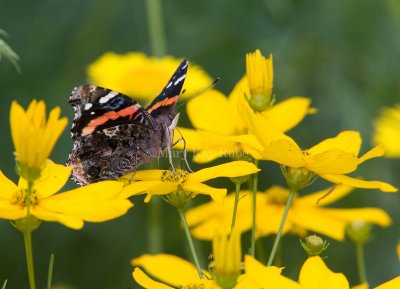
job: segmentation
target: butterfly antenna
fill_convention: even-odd
[[[189,102],[191,100],[200,95],[209,89],[217,83],[220,79],[220,77],[217,77],[216,79],[211,82],[208,86],[200,91],[189,97],[183,102],[179,104],[176,108],[177,110],[182,106]],[[186,91],[184,90],[183,90],[182,94]]]

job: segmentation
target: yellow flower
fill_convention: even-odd
[[[342,198],[351,192],[351,188],[346,186],[337,186],[333,193],[318,201],[323,196],[330,190],[328,189],[324,190],[304,196],[296,196],[293,202],[288,215],[283,232],[285,233],[289,232],[297,234],[304,235],[309,231],[317,232],[325,235],[340,241],[344,240],[347,224],[360,219],[370,223],[386,227],[391,224],[391,219],[383,210],[376,208],[358,208],[350,209],[326,208],[325,206],[330,204]],[[234,194],[230,194],[224,200],[222,205],[215,202],[210,202],[188,210],[186,214],[187,221],[191,229],[192,234],[197,238],[211,240],[216,230],[228,230],[231,225],[232,213],[234,202]],[[257,192],[256,236],[259,237],[277,233],[289,193],[288,190],[278,186],[274,186],[263,192]],[[235,227],[240,231],[246,231],[251,229],[252,224],[251,220],[252,212],[252,194],[248,191],[242,191],[240,195]]]
[[[216,233],[213,240],[213,253],[212,274],[217,284],[224,288],[233,288],[237,284],[237,280],[241,273],[242,264],[241,262],[242,258],[241,249],[240,234],[237,230],[233,230],[231,234],[225,233]]]
[[[400,276],[397,277],[374,288],[375,289],[396,289],[400,288]]]
[[[185,199],[194,197],[199,194],[209,195],[216,201],[221,202],[226,194],[226,189],[221,189],[210,187],[202,182],[219,177],[237,177],[252,174],[260,171],[254,164],[244,161],[236,161],[212,167],[203,169],[193,173],[189,173],[178,168],[175,173],[173,171],[153,170],[144,170],[136,172],[133,178],[134,182],[126,186],[123,191],[122,197],[126,198],[133,195],[148,193],[145,202],[149,202],[153,195],[162,195],[165,197],[173,198],[175,197]],[[129,175],[125,177],[129,179]]]
[[[266,60],[258,50],[247,57],[247,74],[236,85],[228,97],[216,90],[209,90],[189,102],[187,106],[188,117],[196,130],[179,128],[187,143],[187,151],[195,151],[194,162],[205,163],[224,156],[239,159],[245,154],[258,158],[259,152],[263,150],[263,145],[253,133],[246,114],[242,109],[249,110],[249,114],[256,114],[260,121],[263,131],[283,133],[289,130],[301,122],[305,115],[312,112],[309,99],[302,97],[293,97],[272,106],[269,95],[269,100],[255,98],[254,102],[263,106],[264,102],[268,104],[262,112],[254,112],[250,105],[252,93],[259,92],[264,94],[269,92],[272,88],[273,73],[272,68],[272,58]],[[175,133],[176,139],[180,133]],[[266,129],[269,125],[273,129]]]
[[[247,81],[247,86],[249,89],[244,92],[248,100],[250,105],[255,111],[260,112],[264,111],[267,107],[271,105],[273,101],[272,93],[273,81],[273,73],[272,54],[269,58],[265,58],[261,53],[258,49],[253,53],[246,54],[246,72],[245,81]]]
[[[400,157],[400,103],[395,106],[390,108],[384,108],[381,113],[379,117],[376,119],[374,124],[375,128],[374,143],[377,144],[383,144],[385,147],[385,156],[390,157],[396,158]]]
[[[12,138],[14,143],[16,159],[20,175],[28,179],[32,180],[38,177],[46,162],[56,142],[67,125],[67,118],[59,118],[61,108],[57,107],[51,110],[48,120],[46,122],[46,108],[44,102],[33,100],[26,111],[15,101],[11,104],[10,121]]]
[[[133,273],[133,277],[137,283],[144,288],[155,289],[170,289],[174,288],[191,289],[199,288],[200,289],[223,289],[227,288],[238,289],[282,288],[301,288],[299,287],[282,287],[282,284],[287,285],[297,285],[297,283],[287,278],[280,275],[281,269],[273,266],[265,267],[250,256],[246,256],[245,263],[246,274],[240,276],[237,284],[233,287],[226,287],[218,286],[215,280],[212,280],[210,274],[204,270],[205,279],[200,279],[196,269],[194,265],[176,256],[164,254],[156,255],[144,255],[133,260],[131,265],[135,266]],[[263,280],[263,284],[274,285],[272,286],[260,287],[258,282],[251,279],[254,275]],[[162,282],[155,281],[149,275]],[[260,266],[263,269],[260,273]]]
[[[162,58],[149,57],[142,53],[136,52],[127,53],[122,55],[110,52],[107,52],[88,67],[87,72],[90,82],[97,85],[115,90],[137,99],[142,99],[149,102],[155,98],[161,91],[168,81],[182,60],[169,56]],[[190,96],[200,91],[209,85],[212,81],[211,77],[201,68],[191,63],[190,65],[183,89],[187,91],[183,96]]]
[[[140,257],[132,260],[132,264],[135,268],[132,275],[136,282],[144,288],[155,289],[181,288],[184,289],[198,288],[207,289],[221,289],[213,280],[209,280],[210,276],[205,270],[203,274],[209,278],[200,279],[195,266],[189,262],[176,256],[165,254],[159,254],[157,255],[143,255]],[[157,282],[143,272],[145,271],[156,279],[162,282]],[[143,271],[139,267],[145,269]]]
[[[103,222],[120,216],[126,213],[133,204],[128,201],[119,197],[123,186],[120,182],[112,181],[101,182],[65,192],[56,194],[64,185],[69,178],[71,168],[55,164],[49,160],[42,172],[41,177],[34,182],[31,195],[30,204],[30,215],[40,220],[47,221],[55,221],[73,229],[79,229],[83,227],[84,221],[97,222]],[[6,177],[0,171],[0,218],[12,220],[16,221],[27,217],[26,197],[26,193],[28,185],[26,179],[20,178],[18,186]]]
[[[286,277],[280,275],[283,268],[279,268],[272,266],[265,266],[252,257],[247,255],[246,254],[244,264],[245,272],[239,285],[241,289],[252,288],[271,288],[294,289],[301,289],[298,283]]]
[[[384,152],[382,145],[375,147],[360,157],[358,157],[361,145],[361,138],[358,132],[352,131],[345,131],[333,138],[327,139],[307,150],[301,150],[295,141],[289,137],[281,138],[264,145],[264,150],[261,155],[261,159],[270,160],[291,168],[305,169],[335,184],[343,184],[359,188],[378,189],[385,192],[395,192],[398,190],[390,184],[378,181],[368,181],[355,178],[345,175],[356,170],[359,165],[369,159],[382,156]]]
[[[349,284],[345,276],[341,273],[335,273],[330,270],[319,256],[318,256],[308,258],[301,268],[299,279],[299,283],[301,286],[301,288],[312,289],[318,289],[322,288],[327,289],[349,289]]]

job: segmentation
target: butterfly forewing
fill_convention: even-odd
[[[72,177],[77,183],[84,185],[107,179],[114,179],[127,173],[135,171],[137,166],[157,158],[170,141],[165,135],[164,127],[169,127],[176,114],[174,108],[181,92],[188,68],[188,61],[184,60],[173,75],[162,91],[145,110],[141,105],[131,98],[116,91],[92,85],[86,85],[75,88],[71,94],[69,103],[74,109],[75,115],[71,130],[71,134],[74,141],[74,146],[68,160],[67,165],[73,166]]]

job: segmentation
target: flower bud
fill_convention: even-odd
[[[229,234],[217,234],[213,240],[213,257],[214,261],[212,269],[213,269],[212,274],[216,282],[221,288],[226,289],[231,289],[236,285],[238,276],[240,275],[242,266],[241,261],[241,250],[240,235],[235,229]]]
[[[347,226],[346,231],[349,238],[354,242],[358,244],[364,244],[368,241],[371,231],[371,225],[362,220],[353,221],[353,222]]]
[[[254,53],[250,53],[246,54],[246,77],[248,81],[250,95],[247,95],[246,98],[250,106],[253,110],[257,112],[261,112],[273,104],[274,98],[272,94],[273,81],[273,77],[272,54],[269,58],[265,58],[258,49]]]
[[[304,250],[305,250],[309,257],[313,256],[317,256],[321,254],[324,250],[326,250],[329,245],[329,243],[320,237],[316,235],[311,235],[306,237],[304,241],[300,239],[300,242]]]
[[[317,176],[306,168],[302,167],[303,168],[296,168],[281,166],[282,172],[289,188],[294,191],[298,191],[308,186],[315,180]]]

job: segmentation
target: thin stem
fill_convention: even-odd
[[[151,200],[148,213],[149,218],[148,237],[148,247],[149,253],[154,254],[163,252],[163,246],[162,239],[163,241],[162,230],[162,218],[161,220],[162,205],[160,199],[157,197],[153,197]]]
[[[25,249],[28,274],[29,277],[30,289],[36,289],[35,282],[34,265],[33,261],[32,240],[31,235],[32,231],[31,224],[31,213],[30,215],[31,196],[33,187],[33,183],[32,181],[28,181],[28,185],[26,195],[26,199],[27,215],[25,221],[25,227],[23,231]]]
[[[159,57],[166,55],[166,43],[163,22],[161,0],[146,0],[147,12],[147,17],[149,33],[151,50],[153,55]]]
[[[272,264],[277,251],[280,240],[281,239],[284,226],[291,204],[296,193],[295,191],[291,190],[290,191],[289,196],[287,201],[286,204],[284,211],[276,238],[274,242],[273,246],[269,259],[267,263],[267,266],[271,266]]]
[[[51,254],[49,263],[48,276],[47,285],[47,289],[51,289],[52,277],[53,273],[54,259],[54,254]]]
[[[356,254],[358,270],[359,279],[360,283],[366,283],[367,281],[365,266],[364,256],[363,243],[356,243]]]
[[[205,278],[204,277],[202,273],[202,270],[199,262],[190,232],[185,216],[183,210],[178,208],[178,212],[184,228],[185,232],[189,245],[195,264],[200,278],[201,279]]]
[[[27,265],[29,280],[30,285],[30,289],[35,289],[35,283],[34,266],[33,262],[32,245],[31,232],[32,232],[30,228],[30,219],[29,217],[26,219],[27,223],[27,229],[23,231],[24,241],[26,256]]]
[[[234,201],[234,205],[232,218],[231,227],[231,234],[232,232],[232,231],[235,226],[237,210],[238,205],[239,201],[239,196],[241,184],[240,183],[236,183],[235,197]]]
[[[251,242],[250,255],[254,257],[255,257],[255,245],[256,219],[256,208],[257,200],[258,180],[258,175],[257,173],[253,175],[252,194],[252,225],[251,238]],[[258,167],[258,160],[254,160],[254,164]]]

